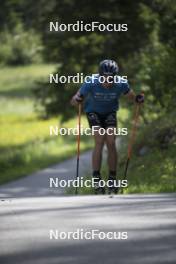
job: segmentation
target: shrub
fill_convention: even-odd
[[[0,49],[0,64],[11,65],[25,65],[27,64],[41,62],[42,58],[41,54],[42,50],[41,40],[39,35],[32,29],[25,31],[23,26],[22,24],[18,24],[14,29],[15,30],[10,31],[7,29],[0,33],[0,40],[1,44]]]

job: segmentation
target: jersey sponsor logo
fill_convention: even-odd
[[[117,99],[117,94],[115,93],[110,93],[106,94],[98,92],[97,91],[94,95],[95,100],[100,101],[107,101],[105,102],[111,101]]]

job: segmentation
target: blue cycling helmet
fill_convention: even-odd
[[[119,68],[116,62],[112,60],[107,59],[102,61],[101,60],[99,67],[99,74],[102,75],[116,75],[118,72]]]

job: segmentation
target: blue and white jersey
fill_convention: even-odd
[[[100,77],[98,74],[94,74],[84,83],[82,85],[79,91],[80,93],[85,99],[84,109],[86,113],[93,112],[104,114],[119,110],[119,99],[122,94],[126,94],[129,92],[130,88],[127,80],[119,76],[115,76],[116,80],[119,80],[115,82],[108,88],[103,87],[103,86],[99,78]]]

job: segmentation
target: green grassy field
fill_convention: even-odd
[[[129,181],[129,186],[126,192],[131,193],[139,192],[143,193],[152,192],[175,192],[176,190],[176,128],[176,121],[174,117],[175,115],[173,111],[172,113],[168,114],[146,126],[143,127],[138,135],[136,145],[135,143],[134,151],[128,175]],[[122,164],[123,166],[124,159],[122,159]]]
[[[49,73],[53,71],[55,67],[54,65],[31,65],[31,66],[11,68],[4,68],[0,69],[0,139],[0,184],[28,174],[72,156],[76,153],[76,138],[73,136],[68,137],[60,136],[49,136],[49,125],[59,125],[59,117],[46,120],[39,120],[34,110],[34,99],[32,89],[35,88],[36,82],[40,80],[47,80]],[[82,138],[81,151],[91,147],[92,141]],[[73,119],[68,122],[63,124],[62,126],[67,127],[76,125],[76,119]],[[86,123],[85,117],[83,118],[84,126]]]

